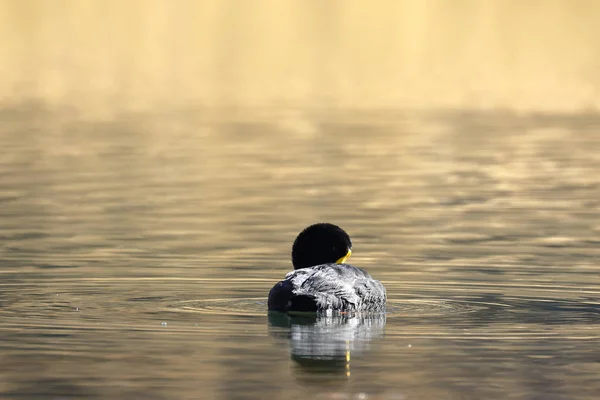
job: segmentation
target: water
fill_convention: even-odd
[[[67,110],[49,110],[34,104],[4,109],[0,116],[0,238],[0,397],[8,399],[67,398],[211,398],[426,399],[591,399],[600,396],[600,358],[598,354],[600,311],[600,173],[600,117],[595,114],[514,114],[506,112],[412,112],[292,109],[272,110],[197,109],[192,112],[125,114],[110,120],[89,120]],[[290,269],[289,252],[294,236],[306,225],[319,221],[337,222],[351,234],[355,245],[351,263],[365,268],[388,287],[389,305],[386,315],[347,316],[315,320],[267,316],[267,290]]]

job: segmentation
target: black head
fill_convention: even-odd
[[[327,263],[343,263],[350,255],[352,244],[349,236],[344,230],[337,226],[329,223],[319,223],[310,226],[303,230],[297,237],[294,242],[292,250],[292,262],[295,269],[299,269]]]

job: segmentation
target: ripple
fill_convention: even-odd
[[[170,311],[206,314],[231,315],[264,316],[267,311],[267,300],[263,297],[255,297],[257,298],[233,299],[202,299],[181,301],[173,304],[168,307]]]
[[[508,307],[510,306],[496,303],[472,302],[458,300],[438,299],[388,299],[386,314],[394,316],[418,316],[423,317],[444,316],[476,312],[491,307]],[[264,315],[267,311],[267,301],[263,296],[253,298],[235,299],[199,299],[180,301],[167,306],[170,311],[206,314],[233,315]]]
[[[473,313],[492,308],[512,307],[512,305],[499,302],[493,302],[478,300],[470,300],[423,297],[411,298],[388,298],[386,314],[393,316],[414,316],[425,317],[446,316]],[[167,306],[168,311],[207,314],[232,315],[265,315],[267,308],[266,293],[265,296],[244,298],[206,298],[182,300],[172,303]]]
[[[435,299],[427,298],[425,299],[388,299],[387,304],[387,313],[392,316],[414,316],[425,317],[444,316],[478,312],[493,307],[509,307],[504,304],[460,300],[444,299]]]
[[[227,330],[225,316],[265,317],[267,313],[266,294],[272,283],[271,279],[254,279],[142,277],[138,278],[72,278],[0,283],[0,316],[3,328],[20,329],[25,326],[50,327],[69,327],[92,330],[123,329],[146,330],[162,329],[161,321],[168,321],[168,329],[195,329],[198,324],[206,332]],[[389,296],[386,315],[395,322],[387,327],[386,334],[405,337],[468,338],[499,338],[507,340],[522,338],[599,338],[600,310],[597,286],[557,285],[542,283],[529,285],[515,284],[456,282],[411,282],[385,281]],[[212,316],[211,322],[199,324],[194,315]],[[206,295],[184,298],[198,292],[199,285]]]

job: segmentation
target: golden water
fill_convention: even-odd
[[[596,399],[600,394],[599,331],[600,299],[600,53],[598,49],[600,7],[596,1],[385,1],[370,3],[351,1],[154,1],[0,0],[0,398],[213,399]],[[337,222],[353,236],[353,262],[384,282],[390,296],[386,315],[294,320],[266,315],[267,291],[290,269],[289,254],[292,241],[301,228],[318,221]]]
[[[38,108],[4,110],[0,141],[3,152],[0,182],[2,253],[0,293],[0,392],[4,398],[307,398],[435,398],[593,398],[600,392],[597,350],[600,307],[599,249],[600,163],[599,117],[591,115],[554,116],[475,113],[320,112],[295,110],[293,128],[286,122],[291,113],[263,110],[246,114],[236,111],[130,115],[109,122],[81,120]],[[326,220],[341,224],[354,238],[353,262],[383,281],[390,295],[386,317],[299,324],[267,319],[265,299],[268,289],[290,269],[289,248],[296,233],[309,223]]]

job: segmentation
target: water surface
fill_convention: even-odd
[[[592,399],[600,395],[600,357],[598,353],[600,310],[600,178],[600,117],[595,114],[514,114],[506,112],[414,112],[290,109],[199,109],[192,112],[125,114],[110,120],[88,120],[66,110],[49,110],[34,104],[4,109],[0,114],[0,255],[0,398],[172,398],[469,399]],[[387,314],[311,320],[267,316],[266,293],[290,269],[289,252],[294,237],[306,224],[327,220],[343,226],[354,238],[353,264],[367,269],[387,286],[389,301]]]

